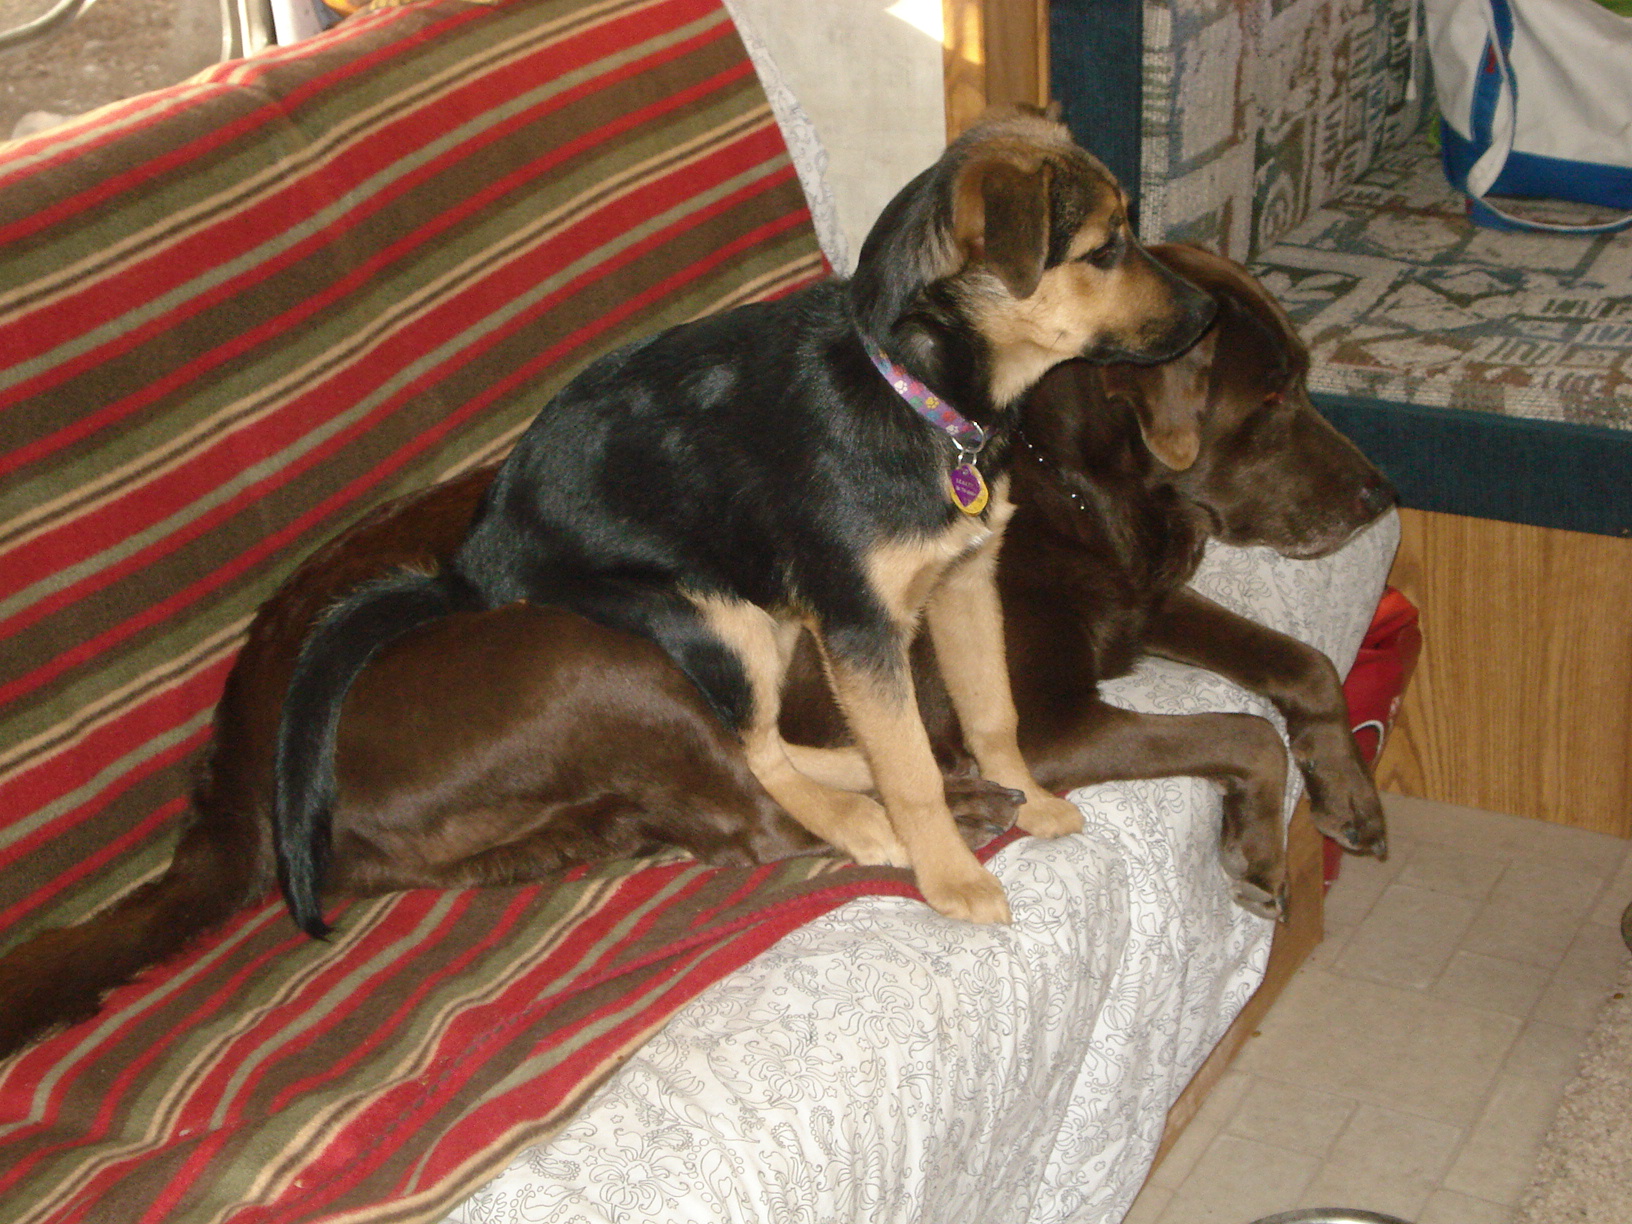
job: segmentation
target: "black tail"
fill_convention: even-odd
[[[336,798],[335,749],[342,702],[353,681],[379,649],[406,632],[452,612],[480,606],[473,591],[455,577],[402,573],[362,587],[342,601],[320,622],[302,646],[285,698],[279,731],[274,774],[273,839],[282,893],[297,926],[316,939],[325,937],[332,930],[324,920],[320,901],[330,859],[332,808]]]

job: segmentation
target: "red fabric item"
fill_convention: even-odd
[[[1399,591],[1389,586],[1384,593],[1344,686],[1352,727],[1362,756],[1374,766],[1397,716],[1404,692],[1420,655],[1422,640],[1418,608]],[[1337,878],[1343,852],[1337,843],[1328,838],[1324,845],[1324,878],[1328,887]]]

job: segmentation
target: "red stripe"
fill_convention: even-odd
[[[102,869],[110,862],[127,854],[187,810],[190,801],[185,797],[178,797],[154,810],[132,827],[99,850],[58,875],[0,914],[0,924],[10,927],[51,902],[82,879]],[[204,739],[202,735],[181,745],[173,752],[155,760],[155,770],[183,760]],[[98,799],[111,798],[142,779],[139,775],[132,775],[119,787]],[[76,815],[85,814],[82,808]]]
[[[743,78],[752,69],[746,59],[731,69],[583,136],[491,184],[438,217],[436,221],[380,251],[319,294],[153,382],[137,392],[0,459],[0,475],[35,462],[134,413],[232,359],[285,332],[362,287],[384,268],[407,257],[474,213],[606,139],[646,123]],[[7,399],[21,401],[115,358],[268,279],[272,275],[343,239],[361,220],[384,209],[407,192],[541,116],[721,36],[712,33],[610,72],[554,97],[442,155],[382,191],[369,194],[348,213],[274,257],[266,258],[235,278],[73,360],[59,363],[8,393]],[[283,232],[308,212],[299,210],[291,218],[284,192],[254,207],[274,221],[249,225],[238,215],[187,240],[202,251],[197,262],[180,258],[173,247],[119,279],[222,266],[247,247],[222,245],[224,237],[237,233],[248,239]],[[108,279],[91,285],[83,295],[48,308],[61,314],[66,339],[90,331],[82,298],[114,307],[113,318],[131,301],[145,301],[173,286],[115,292]],[[407,144],[372,167],[358,150],[374,153],[372,142],[353,149],[353,162],[374,172],[432,139],[417,113],[397,127],[396,140]],[[318,199],[305,179],[291,185],[317,201],[312,213],[365,182],[368,174],[353,172],[347,180],[328,183]],[[20,317],[17,333],[35,339],[50,329],[38,322],[43,310]],[[516,67],[520,86],[531,84],[538,66],[530,61]],[[439,105],[437,117],[456,127],[457,112]],[[495,107],[511,95],[497,92],[481,104]],[[484,77],[468,88],[493,88],[493,79]],[[325,165],[310,178],[333,174],[336,167]],[[35,346],[46,353],[63,339]]]
[[[217,701],[233,659],[225,657],[142,699],[77,740],[53,751],[51,755],[0,784],[0,811],[37,812],[66,795],[94,783],[98,774],[130,754],[162,737],[209,708]],[[0,871],[17,862],[26,852],[57,836],[77,822],[72,813],[64,813],[16,844],[0,849]],[[105,790],[76,811],[104,805],[112,792]],[[208,728],[190,735],[188,743],[199,742],[208,737]],[[144,776],[152,771],[150,762],[135,766]]]
[[[102,204],[253,133],[316,96],[417,46],[446,37],[452,29],[484,16],[480,9],[458,12],[418,32],[342,62],[228,124],[217,128],[167,153],[147,159],[45,209],[0,228],[0,245],[14,243]],[[302,45],[297,55],[259,55],[252,61],[232,61],[213,70],[216,76],[232,75],[236,80],[226,87],[235,91],[254,86],[268,71],[317,52],[332,51],[334,42],[347,42],[357,37],[349,31]],[[94,146],[77,145],[52,160],[53,164],[84,157]],[[37,164],[19,167],[14,176],[6,176],[0,166],[0,188],[12,178],[38,173]],[[181,93],[196,87],[184,82],[169,88]]]
[[[544,66],[551,76],[597,60],[627,44],[615,27],[597,27],[555,51],[583,49],[582,56],[548,55],[482,74],[429,105],[407,112],[382,129],[357,139],[206,230],[194,233],[147,259],[134,263],[29,313],[23,334],[35,345],[27,360],[120,319],[134,303],[152,303],[195,281],[200,269],[222,268],[284,234],[301,221],[366,189],[373,178],[404,162],[466,122],[536,88]],[[61,363],[21,386],[14,394],[33,395],[93,368],[264,280],[314,251],[335,243],[360,222],[418,186],[487,147],[497,145],[538,116],[605,89],[721,36],[715,33],[617,68],[460,143],[379,191],[369,193],[345,217],[331,223],[278,256],[258,259],[252,268],[162,317],[124,332],[100,348]],[[497,195],[508,181],[539,176],[529,168],[485,189],[485,196]]]
[[[200,1139],[141,1221],[162,1221],[224,1147],[245,1127],[246,1107],[274,1116],[305,1088],[336,1081],[361,1052],[356,1050],[352,1056],[282,1092],[268,1104],[254,1099],[259,1079],[253,1076],[238,1084],[230,1101],[225,1094],[241,1060],[223,1058],[178,1117],[178,1129],[209,1125],[209,1133]],[[366,1004],[372,985],[402,973],[404,964],[443,939],[473,902],[473,893],[460,895],[431,930],[417,935],[363,982],[352,999]],[[382,956],[388,945],[406,938],[418,922],[387,932],[383,926],[370,933],[370,940],[332,967],[332,971],[313,983],[283,1010],[304,1013],[356,966],[352,963]],[[500,941],[516,925],[531,899],[523,894],[512,902],[487,936],[460,956],[462,965]],[[342,1003],[325,1013],[320,1024],[289,1035],[288,1041],[298,1040],[302,1046],[320,1041],[356,1011]],[[277,1065],[275,1057],[261,1061],[262,1070]],[[225,1110],[225,1120],[210,1122]],[[257,1053],[266,1043],[257,1042]]]
[[[532,164],[441,215],[432,225],[408,235],[293,309],[235,337],[232,341],[174,370],[135,393],[0,460],[0,473],[35,461],[112,424],[189,385],[207,373],[287,333],[317,313],[364,288],[381,270],[403,259],[525,181],[541,176],[587,148],[577,142],[558,151],[559,155]],[[7,564],[19,589],[62,567],[64,551],[77,559],[94,554],[93,540],[126,538],[133,531],[128,510],[108,511],[113,523],[97,536],[95,524],[79,518],[19,547]],[[522,252],[510,261],[523,267],[529,285],[542,278],[540,264],[562,247],[577,244],[584,230],[581,222],[548,244]],[[462,327],[470,322],[468,301],[474,296],[501,301],[488,288],[495,274],[460,291],[451,303]],[[693,100],[678,94],[634,116],[632,124],[648,122],[665,111]],[[358,375],[394,370],[379,352],[359,364]],[[689,186],[679,170],[661,180],[671,191]],[[241,430],[227,438],[240,447],[255,433]],[[775,147],[765,142],[764,161],[775,154]],[[623,130],[620,123],[602,131]],[[152,516],[141,520],[142,527],[154,520]],[[426,320],[414,325],[424,331]],[[752,167],[739,165],[733,173]],[[142,488],[127,496],[141,496]],[[203,463],[204,455],[191,462]]]
[[[322,1072],[285,1086],[266,1108],[275,1113],[291,1106],[297,1098],[325,1084],[343,1081],[347,1071],[380,1045],[385,1043],[396,1028],[407,1023],[423,999],[437,986],[461,975],[471,963],[506,938],[525,914],[536,905],[541,891],[548,885],[540,885],[521,890],[479,942],[474,943],[434,975],[423,978],[416,990],[404,998],[394,1013],[384,1018],[371,1038],[353,1047],[347,1056],[327,1066]],[[393,975],[393,969],[375,975],[375,980],[382,980]],[[345,1017],[339,1017],[320,1031],[326,1032]],[[440,943],[440,938],[426,937],[422,944]],[[246,1085],[241,1094],[247,1097],[252,1085]],[[451,915],[444,927],[451,924],[456,915]],[[428,895],[433,898],[441,895],[433,892]]]
[[[478,1104],[456,1122],[420,1166],[426,1171],[414,1180],[404,1179],[397,1187],[400,1192],[435,1184],[513,1129],[518,1118],[543,1120],[560,1108],[582,1082],[717,980],[746,963],[785,934],[854,896],[911,887],[888,880],[846,885],[782,902],[752,920],[734,922],[690,946],[716,945],[688,965],[674,965],[672,982],[665,984],[662,972],[637,987],[649,999],[639,1011],[587,1043],[570,1058],[501,1096]],[[376,1102],[375,1115],[353,1126],[360,1145],[316,1154],[309,1179],[321,1185],[330,1203],[377,1168],[408,1136],[425,1132],[450,1091],[441,1098],[422,1097],[417,1109],[398,1096]],[[626,996],[548,1035],[550,1044],[561,1044],[630,1006]],[[465,1051],[445,1069],[463,1081],[483,1061],[482,1053]],[[547,1013],[550,1003],[540,1000],[509,1028]],[[306,1213],[312,1204],[307,1197],[297,1209]],[[286,1206],[282,1218],[312,1218],[289,1216],[294,1205]],[[260,1218],[279,1218],[269,1211]]]
[[[63,1112],[70,1094],[82,1078],[94,1082],[102,1107],[90,1121],[58,1142],[30,1152],[7,1173],[0,1173],[0,1192],[21,1182],[35,1165],[67,1151],[93,1148],[108,1138],[114,1115],[134,1086],[139,1092],[150,1064],[167,1055],[185,1035],[180,1032],[145,1049],[128,1045],[129,1033],[142,1024],[152,1007],[142,1005],[78,1056],[77,1067],[61,1068],[68,1051],[84,1040],[83,1031],[77,1027],[46,1041],[25,1055],[4,1080],[5,1101],[31,1107],[35,1090],[48,1072],[62,1072],[31,1124],[5,1136],[8,1144],[54,1128]],[[269,924],[276,914],[269,904],[234,918],[211,939],[139,981],[111,993],[103,1012],[115,1015],[122,1007],[156,997],[158,988],[176,979],[220,943],[251,923]],[[202,1023],[242,999],[244,987],[272,961],[286,956],[307,938],[294,931],[290,937],[250,960],[224,981],[195,1014]],[[113,1067],[118,1068],[105,1085],[101,1081]],[[25,1110],[8,1111],[20,1119]],[[127,1158],[127,1164],[142,1157]]]
[[[458,1041],[451,1025],[429,1072],[379,1095],[343,1132],[333,1135],[305,1169],[305,1185],[300,1210],[309,1213],[319,1186],[328,1202],[365,1176],[401,1142],[401,1135],[415,1133],[423,1123],[436,1116],[482,1067],[493,1049],[511,1044],[515,1030],[530,1017],[546,1014],[563,998],[588,988],[592,980],[576,975],[564,984],[545,966],[540,966],[486,1007],[460,1017],[471,1031],[471,1039]],[[678,895],[666,897],[659,904],[665,908],[683,903],[683,897],[703,884],[714,871],[687,865],[647,869],[628,878],[618,894],[585,920],[572,943],[598,942],[622,920],[630,906],[630,890],[642,895],[638,904],[650,904],[679,870],[697,875]],[[552,1040],[564,1039],[580,1028],[597,1022],[598,1013],[552,1035]],[[546,995],[538,980],[550,973],[550,988]],[[254,1212],[249,1218],[266,1218],[266,1212]],[[572,959],[570,952],[548,960]]]
[[[203,1142],[200,1135],[189,1133],[195,1127],[205,1134],[215,1133],[208,1120],[214,1096],[200,1108],[198,1099],[207,1093],[246,1056],[267,1043],[282,1025],[279,1018],[309,1008],[314,989],[320,997],[325,985],[344,975],[350,957],[328,967],[324,976],[303,986],[295,999],[264,1014],[251,1029],[235,1037],[179,1106],[170,1133],[160,1137],[147,1149],[119,1159],[104,1169],[76,1196],[80,1212],[101,1204],[103,1193],[116,1187],[129,1169],[159,1153]],[[97,1088],[102,1106],[75,1137],[29,1154],[29,1165],[60,1152],[96,1147],[113,1135],[113,1123],[128,1094],[145,1088],[145,1069],[154,1061],[169,1054],[183,1037],[179,1033],[149,1049],[126,1066],[124,1050],[129,1032],[143,1021],[146,1009],[138,1009],[118,1030],[96,1047],[116,1060],[121,1069],[107,1088]],[[246,985],[273,960],[282,959],[307,942],[306,936],[292,930],[288,938],[269,948],[229,977],[194,1015],[202,1022],[238,1004]],[[54,1122],[76,1080],[65,1075],[54,1090],[35,1132]],[[238,926],[230,925],[222,935],[160,971],[168,983]],[[376,940],[382,929],[397,930],[394,920],[413,903],[406,899],[387,913],[369,936]],[[94,1079],[107,1071],[104,1062],[87,1056],[76,1073]],[[268,929],[280,915],[281,904],[275,910],[267,906],[241,920],[264,922]],[[359,956],[370,944],[367,940],[351,953]],[[140,990],[151,987],[144,983],[123,989]]]
[[[376,486],[500,396],[651,303],[675,291],[741,251],[809,219],[803,208],[736,240],[569,334],[509,377],[448,415],[441,425],[422,434],[361,479],[218,570],[126,622],[58,656],[51,663],[0,688],[0,703],[13,702],[152,624],[160,622],[237,577],[364,492]],[[289,483],[361,435],[445,371],[438,366],[323,447],[293,461],[209,513],[122,563],[44,599],[0,626],[0,636],[13,635],[54,612],[154,562]],[[508,327],[489,336],[480,347],[461,351],[458,360],[469,361],[616,268],[635,261],[684,228],[678,225],[654,235],[572,281]],[[744,189],[699,215],[698,220],[729,209],[740,199],[793,176],[788,168]]]

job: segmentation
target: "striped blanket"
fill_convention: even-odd
[[[823,272],[803,197],[763,92],[719,0],[433,0],[359,15],[317,39],[231,64],[0,149],[0,946],[81,917],[163,869],[220,688],[252,612],[303,555],[381,501],[500,455],[556,389],[592,358],[638,335],[738,302],[789,291]],[[271,904],[249,912],[181,960],[114,994],[104,1014],[0,1065],[0,1215],[8,1221],[423,1219],[550,1126],[610,1067],[708,979],[859,888],[906,889],[903,878],[809,858],[756,872],[712,873],[689,863],[616,864],[545,889],[409,894],[351,907],[332,945],[305,942]]]

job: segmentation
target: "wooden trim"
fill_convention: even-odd
[[[1312,824],[1305,802],[1300,804],[1288,829],[1289,886],[1288,920],[1275,933],[1264,979],[1225,1034],[1169,1110],[1163,1137],[1151,1167],[1155,1171],[1247,1041],[1253,1036],[1268,1011],[1302,963],[1324,937],[1324,887],[1322,839]]]
[[[1402,542],[1389,580],[1418,605],[1424,636],[1423,652],[1377,771],[1382,789],[1452,804],[1529,817],[1632,838],[1632,540],[1420,511],[1402,510]]]
[[[947,134],[949,140],[966,130],[989,105],[1022,102],[1043,106],[1049,101],[1048,0],[943,0],[943,67]]]

